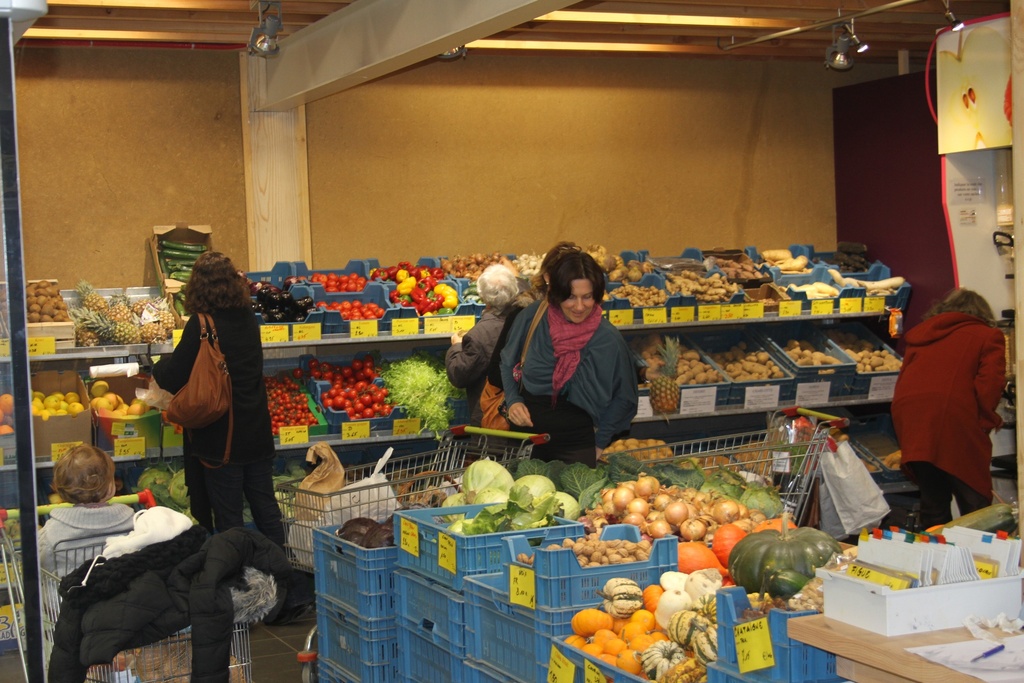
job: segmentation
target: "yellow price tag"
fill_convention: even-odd
[[[536,609],[535,574],[533,569],[509,563],[509,599],[512,604],[517,604],[530,609]]]
[[[656,308],[646,308],[642,309],[643,321],[644,324],[658,324],[667,322],[667,309],[660,307]]]
[[[322,339],[322,329],[320,323],[302,323],[293,325],[292,330],[292,341],[313,341]]]
[[[439,533],[438,540],[438,567],[454,574],[457,572],[457,564],[456,543],[454,538],[450,535],[443,533]]]
[[[800,316],[802,311],[802,302],[798,300],[791,300],[787,301],[779,301],[779,317],[791,317]]]
[[[431,316],[423,318],[424,334],[450,334],[452,331],[452,320],[450,316]]]
[[[828,315],[833,313],[834,307],[834,299],[817,299],[811,301],[811,315]]]
[[[573,683],[575,676],[575,665],[561,652],[552,644],[547,677],[547,683]]]
[[[616,326],[629,325],[633,323],[633,309],[616,309],[608,311],[608,316],[609,322]]]
[[[841,297],[839,300],[839,311],[841,314],[856,313],[861,313],[863,306],[863,299],[858,297]]]
[[[302,425],[300,426],[281,426],[279,432],[279,437],[280,445],[287,445],[304,444],[309,442],[308,426]]]
[[[693,306],[679,306],[671,308],[671,314],[670,318],[672,323],[683,322],[693,322],[695,313]]]
[[[450,318],[452,327],[452,332],[467,331],[471,330],[476,325],[476,317],[469,315],[464,315],[460,316],[453,316]]]
[[[606,683],[606,676],[601,671],[596,664],[589,659],[585,659],[584,672],[585,674],[584,683]]]
[[[698,320],[703,322],[706,321],[722,320],[722,306],[719,304],[713,304],[711,305],[703,305],[698,307]]]
[[[751,302],[743,304],[743,312],[742,317],[745,319],[759,319],[764,317],[764,302]]]
[[[146,448],[146,442],[145,437],[134,437],[130,438],[119,438],[114,440],[113,456],[122,456],[141,457],[145,456]]]
[[[60,442],[51,444],[51,457],[52,461],[56,462],[71,449],[82,444],[81,440],[72,442]]]
[[[172,348],[175,348],[179,343],[182,337],[183,329],[174,329],[172,332]]]
[[[733,628],[737,654],[738,667],[741,674],[774,666],[775,662],[767,617],[764,617],[737,625]]]
[[[56,341],[54,337],[30,337],[28,340],[28,353],[30,356],[41,355],[52,355],[56,353]]]
[[[290,339],[287,325],[263,325],[260,327],[261,343],[277,343],[286,342]]]
[[[118,437],[126,435],[126,423],[122,421],[115,421],[111,425],[111,436],[115,436]],[[134,434],[134,429],[131,430]]]
[[[422,429],[420,418],[396,418],[393,424],[393,436],[413,435],[418,434]]]
[[[863,302],[863,312],[870,312],[883,313],[885,310],[885,297],[866,297]]]
[[[908,578],[903,578],[887,574],[855,562],[848,565],[847,576],[863,580],[880,585],[886,586],[894,590],[901,590],[910,588],[913,582]]]
[[[725,304],[721,306],[721,320],[732,320],[739,319],[743,317],[744,304]]]
[[[343,440],[364,439],[370,437],[370,423],[368,419],[359,420],[342,423],[341,428],[341,435]]]
[[[4,448],[0,446],[0,467],[3,467],[5,463],[4,456]]]
[[[392,336],[406,336],[419,334],[419,318],[399,318],[392,321]]]
[[[0,338],[0,356],[9,357],[10,355],[10,338]]]
[[[976,557],[974,559],[974,564],[977,569],[981,579],[990,579],[998,576],[999,564],[996,562]],[[0,457],[0,464],[2,464],[2,457]]]
[[[378,336],[378,322],[375,318],[374,320],[354,320],[350,321],[350,338],[365,338]]]
[[[414,522],[405,518],[400,518],[400,548],[404,551],[418,558],[419,556],[419,540],[418,525]]]

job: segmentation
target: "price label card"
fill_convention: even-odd
[[[1,446],[0,449],[0,467],[3,467],[5,463],[4,454],[4,450]]]
[[[856,562],[852,562],[848,567],[847,576],[854,578],[889,587],[893,590],[901,590],[910,588],[912,585],[912,580],[908,577],[906,578],[894,576],[888,574],[866,566]]]
[[[552,644],[546,683],[572,683],[575,679],[575,665],[567,658]]]
[[[798,300],[791,300],[787,301],[779,301],[779,317],[791,317],[800,316],[802,311],[802,302]]]
[[[450,316],[431,316],[423,318],[424,334],[450,334],[452,331],[452,321]]]
[[[145,437],[135,437],[133,438],[119,438],[114,440],[113,456],[145,457],[146,448]]]
[[[475,326],[476,322],[475,316],[469,315],[465,315],[461,316],[452,316],[451,318],[452,332],[467,331],[471,330]]]
[[[378,336],[378,320],[354,320],[350,321],[350,338],[366,338]]]
[[[999,572],[999,564],[987,558],[976,556],[974,558],[974,564],[978,572],[981,579],[989,579],[997,577]],[[0,464],[2,464],[2,457],[0,457]]]
[[[791,451],[771,451],[772,472],[782,474],[787,474],[791,472],[791,465],[793,458],[797,456]]]
[[[711,305],[703,305],[698,307],[698,320],[702,322],[720,320],[722,319],[722,306],[719,304],[713,304]]]
[[[264,325],[260,327],[261,341],[264,343],[277,343],[286,342],[290,339],[287,325]]]
[[[769,385],[767,386],[755,386],[746,388],[744,396],[744,409],[749,410],[758,410],[775,409],[778,405],[780,389],[779,385]]]
[[[420,418],[396,418],[393,423],[393,436],[413,435],[418,434],[422,429]]]
[[[866,297],[863,301],[863,312],[870,312],[883,313],[885,310],[885,297]]]
[[[172,348],[176,347],[179,343],[182,337],[183,329],[174,329],[172,332]]]
[[[415,335],[419,333],[419,318],[400,318],[392,321],[392,336],[404,336]]]
[[[796,390],[796,404],[802,406],[827,403],[828,402],[831,385],[831,381],[824,381],[820,382],[814,382],[798,383]]]
[[[670,318],[672,323],[687,322],[693,322],[695,318],[695,311],[693,306],[679,306],[671,308],[671,313]]]
[[[536,609],[535,584],[535,573],[533,569],[509,563],[509,595],[510,602],[531,609]]]
[[[56,353],[56,341],[54,337],[30,337],[28,340],[28,352],[30,356],[41,355],[52,355]]]
[[[643,322],[645,324],[652,324],[667,323],[667,310],[664,308],[657,307],[659,308],[642,308]]]
[[[615,309],[608,311],[608,318],[611,323],[616,326],[621,326],[633,324],[633,309]]]
[[[738,303],[740,304],[727,304],[721,305],[721,320],[734,320],[741,319],[743,316],[744,304]]]
[[[640,396],[638,400],[638,404],[636,416],[638,418],[644,418],[653,417],[653,411],[649,396]]]
[[[587,659],[585,662],[585,674],[584,683],[606,683],[606,678],[599,668],[591,660]]]
[[[438,566],[443,569],[453,574],[457,573],[457,559],[455,539],[450,535],[443,533],[439,533],[438,538]]]
[[[871,378],[869,387],[868,400],[874,400],[887,401],[892,399],[896,382],[898,375],[894,373],[893,375],[875,377]]]
[[[833,313],[834,307],[834,299],[817,299],[811,301],[811,315],[829,315]]]
[[[775,662],[767,616],[737,625],[733,629],[739,670],[741,674],[774,666]]]
[[[341,435],[343,440],[364,439],[369,438],[370,434],[370,421],[365,419],[342,423],[341,428]]]
[[[843,314],[861,313],[864,301],[862,298],[852,297],[841,297],[839,300],[839,312]]]
[[[51,457],[52,461],[56,462],[71,449],[81,444],[81,441],[75,441],[73,442],[60,442],[51,444]]]
[[[8,357],[11,355],[10,348],[10,338],[0,338],[0,356],[4,357]]]
[[[405,518],[400,518],[400,548],[405,552],[407,552],[415,557],[419,558],[419,542],[418,525],[414,522]]]
[[[742,317],[745,319],[759,319],[764,317],[764,302],[751,302],[743,304],[743,313]]]
[[[322,329],[320,323],[302,323],[296,324],[292,327],[292,341],[313,341],[322,339]]]
[[[308,426],[303,425],[301,426],[282,426],[279,431],[279,439],[281,445],[287,445],[304,444],[309,442]]]
[[[701,386],[703,387],[685,388],[681,389],[679,414],[684,415],[690,415],[705,414],[714,412],[716,405],[718,388],[713,386]]]
[[[111,425],[111,436],[119,437],[126,435],[126,429],[127,423],[114,420]],[[134,435],[134,428],[132,428],[132,434],[130,435]]]

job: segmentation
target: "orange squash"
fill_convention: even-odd
[[[611,629],[613,622],[613,618],[607,613],[595,608],[587,608],[574,615],[571,621],[571,626],[575,634],[585,637],[592,637],[598,630],[605,629]]]
[[[728,567],[728,558],[733,546],[748,533],[746,531],[734,523],[730,523],[719,526],[715,531],[711,547],[720,564],[724,567]]]
[[[587,644],[587,640],[583,636],[575,634],[571,634],[565,638],[564,642],[569,645],[577,648],[581,648]]]
[[[658,601],[665,590],[658,584],[652,584],[643,590],[643,594],[644,609],[653,613],[656,612]]]
[[[761,522],[754,527],[751,533],[755,533],[766,530],[782,531],[782,527],[783,517],[767,519]],[[788,520],[788,529],[796,529],[797,527],[792,521]]]
[[[642,668],[639,653],[631,649],[625,649],[618,654],[616,662],[616,666],[622,670],[632,674],[641,674]]]
[[[713,551],[704,543],[700,541],[686,541],[678,543],[678,571],[689,574],[702,569],[717,569],[724,577],[728,572],[722,565]]]

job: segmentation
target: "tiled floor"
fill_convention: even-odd
[[[303,618],[286,626],[271,627],[258,624],[250,628],[250,641],[252,661],[252,683],[285,683],[302,681],[302,669],[296,658],[297,653],[305,647],[307,635],[316,624],[316,613],[311,613]],[[0,656],[0,681],[7,683],[17,683],[26,679],[17,650],[11,649]]]

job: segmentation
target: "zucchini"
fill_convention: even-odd
[[[200,254],[199,253],[172,249],[161,247],[158,251],[163,258],[169,258],[194,262]]]
[[[181,282],[188,282],[191,276],[191,271],[186,272],[184,271],[176,270],[169,273],[167,277],[171,279],[177,280]]]
[[[162,247],[174,250],[189,252],[193,252],[198,255],[207,251],[207,247],[202,244],[181,242],[165,240],[160,240],[160,244]]]
[[[179,316],[184,317],[187,315],[184,305],[183,300],[176,295],[173,299],[173,305],[175,309]]]
[[[191,271],[194,266],[194,261],[190,261],[177,259],[163,259],[164,270],[167,272],[178,270]]]
[[[929,528],[928,533],[940,533],[943,528],[954,526],[970,528],[994,533],[998,531],[1012,532],[1017,529],[1017,519],[1012,505],[1003,503],[997,503],[954,519],[948,523]]]

